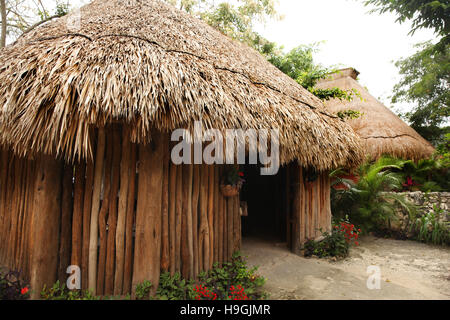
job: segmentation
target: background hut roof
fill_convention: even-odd
[[[166,131],[181,127],[190,127],[194,120],[202,120],[204,128],[267,128],[280,129],[281,162],[297,160],[303,165],[323,169],[360,163],[362,152],[360,141],[349,126],[325,111],[322,103],[293,80],[279,71],[254,50],[225,36],[205,23],[163,2],[155,0],[96,0],[80,9],[81,23],[77,24],[77,12],[44,24],[26,34],[0,52],[0,112],[1,140],[22,155],[39,152],[63,155],[69,159],[92,156],[90,139],[94,128],[115,121],[129,123],[132,128],[132,138],[136,143],[149,141],[152,128]]]
[[[348,121],[357,134],[363,139],[366,151],[374,160],[384,154],[388,154],[396,157],[415,160],[430,157],[434,151],[434,147],[390,110],[375,98],[363,87],[356,80],[359,72],[352,68],[349,68],[340,70],[336,73],[318,83],[317,88],[329,88],[338,87],[344,90],[356,89],[361,94],[361,98],[355,96],[352,102],[344,101],[337,99],[330,100],[325,103],[327,110],[336,114],[341,111],[350,109],[362,112],[362,117]]]

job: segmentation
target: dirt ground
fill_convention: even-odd
[[[306,258],[290,253],[285,245],[256,239],[243,239],[242,252],[251,266],[259,266],[259,273],[268,279],[265,288],[270,294],[270,299],[281,300],[334,300],[349,299],[378,300],[387,299],[402,300],[429,299],[450,300],[450,249],[442,247],[428,245],[413,241],[405,241],[367,237],[363,237],[359,247],[352,247],[349,258],[339,261],[333,261],[328,259]],[[367,288],[367,280],[370,275],[367,271],[367,266],[379,266],[381,273],[381,284],[380,289],[371,290]]]

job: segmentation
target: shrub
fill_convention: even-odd
[[[77,290],[69,290],[65,284],[61,284],[58,280],[53,286],[48,288],[45,285],[41,292],[41,299],[48,300],[98,300],[102,299],[98,296],[93,295],[90,291],[86,290],[87,291]]]
[[[349,249],[351,245],[359,245],[358,240],[361,230],[362,229],[358,229],[346,219],[333,224],[331,233],[327,232],[322,232],[323,240],[320,241],[308,240],[304,245],[305,256],[316,256],[320,258],[329,257],[346,258],[349,253]]]
[[[200,274],[198,281],[205,287],[206,287],[217,295],[217,299],[222,300],[233,300],[237,296],[232,292],[236,293],[236,288],[242,288],[248,300],[257,300],[266,298],[267,294],[261,289],[265,282],[264,278],[256,274],[257,268],[258,267],[248,268],[247,263],[239,252],[236,252],[232,257],[231,262],[224,262],[221,267],[217,264],[207,273]]]
[[[156,298],[163,300],[190,300],[194,299],[194,293],[192,289],[194,282],[189,280],[182,279],[181,273],[175,273],[175,275],[171,277],[170,273],[164,273],[160,275],[160,280],[158,288],[156,292]]]
[[[411,217],[412,222],[410,231],[414,233],[417,239],[418,240],[427,243],[431,243],[437,245],[446,245],[450,244],[450,223],[440,221],[441,215],[445,214],[444,210],[439,207],[435,205],[433,211],[427,213],[419,217]]]
[[[398,209],[402,208],[412,215],[417,209],[414,204],[406,199],[404,195],[393,192],[402,189],[403,177],[400,171],[403,167],[406,161],[395,159],[388,157],[383,157],[373,164],[369,162],[362,165],[358,170],[359,179],[356,183],[350,180],[346,180],[347,189],[341,190],[334,190],[332,194],[333,212],[337,217],[342,217],[347,214],[352,221],[363,227],[365,231],[373,231],[385,225],[391,219],[395,219],[395,214]]]
[[[30,286],[25,282],[21,279],[21,273],[18,271],[9,270],[11,271],[0,272],[0,300],[27,300],[30,296]]]

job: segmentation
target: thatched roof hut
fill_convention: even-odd
[[[356,164],[360,157],[358,141],[350,129],[335,116],[323,110],[321,102],[290,78],[279,71],[254,50],[223,35],[203,22],[158,0],[142,1],[97,0],[81,8],[81,23],[78,29],[71,26],[75,17],[69,15],[47,23],[24,35],[17,41],[0,52],[0,70],[1,140],[23,155],[33,152],[58,153],[70,158],[92,156],[90,143],[91,129],[115,121],[121,121],[132,124],[132,137],[134,142],[149,141],[151,128],[166,130],[192,125],[193,120],[202,120],[205,128],[280,128],[281,159],[284,164],[297,158],[303,165],[323,169]]]
[[[341,70],[318,83],[317,87],[322,89],[337,87],[344,90],[356,89],[362,97],[356,97],[350,102],[337,99],[330,100],[325,103],[327,110],[333,114],[350,109],[361,112],[363,115],[356,119],[349,120],[349,123],[357,134],[363,139],[365,145],[365,149],[370,156],[375,159],[384,154],[406,159],[418,160],[424,158],[430,157],[434,151],[434,147],[390,110],[368,92],[367,89],[360,85],[357,80],[359,72],[352,68],[347,68]]]
[[[187,278],[195,278],[200,272],[209,270],[215,262],[228,261],[241,244],[241,201],[248,202],[248,215],[267,215],[268,226],[278,225],[284,241],[297,253],[305,240],[320,236],[319,230],[331,230],[330,181],[327,170],[341,166],[355,166],[363,159],[360,140],[350,127],[325,109],[320,101],[269,63],[254,50],[228,38],[209,26],[163,2],[155,0],[96,0],[81,9],[79,26],[73,14],[50,21],[29,32],[0,52],[0,146],[0,235],[0,264],[23,270],[37,296],[43,286],[67,279],[67,266],[79,266],[81,270],[81,287],[99,294],[126,294],[144,280],[150,280],[156,289],[161,271],[180,272]],[[186,164],[176,165],[171,159],[169,134],[172,129],[191,128],[198,119],[205,129],[280,129],[280,162],[285,165],[271,181],[255,173],[247,185],[245,199],[234,185],[235,195],[225,194],[223,179],[230,171],[230,166]],[[258,167],[253,165],[242,169],[258,172]],[[261,188],[269,194],[263,197]]]

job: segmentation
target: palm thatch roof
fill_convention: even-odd
[[[350,127],[335,116],[326,112],[320,101],[269,63],[256,51],[225,36],[203,22],[163,2],[156,0],[97,0],[81,8],[81,23],[78,28],[73,28],[74,14],[53,20],[25,34],[14,43],[0,51],[0,140],[22,155],[40,152],[62,156],[68,159],[92,157],[91,140],[94,128],[118,121],[131,125],[133,142],[146,142],[151,140],[151,129],[166,131],[182,127],[191,127],[194,120],[201,120],[205,128],[280,129],[281,162],[297,160],[304,166],[312,166],[321,170],[342,166],[353,166],[360,162],[362,155],[361,143]]]
[[[363,113],[360,118],[349,120],[349,123],[355,131],[364,141],[366,153],[375,159],[384,154],[406,159],[417,160],[430,157],[434,151],[434,147],[390,110],[370,94],[367,89],[360,85],[357,80],[359,72],[352,68],[349,68],[340,70],[336,73],[318,83],[317,87],[323,89],[337,87],[344,90],[356,89],[362,97],[356,97],[350,102],[337,99],[333,99],[325,103],[327,110],[336,114],[339,112],[351,109]]]

